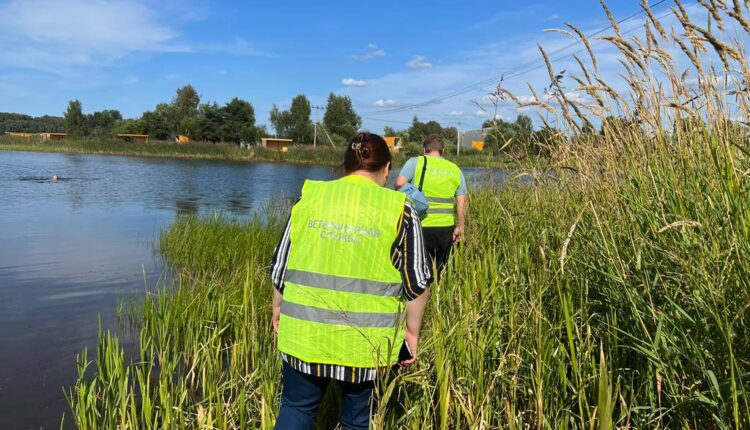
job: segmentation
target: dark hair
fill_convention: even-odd
[[[429,152],[436,151],[440,152],[442,154],[444,150],[444,143],[442,138],[438,136],[434,135],[428,137],[423,143],[423,147],[425,151]]]
[[[385,140],[379,135],[367,132],[360,132],[349,142],[344,157],[343,168],[346,174],[359,170],[365,170],[371,172],[376,172],[380,170],[387,164],[392,161],[392,155]]]

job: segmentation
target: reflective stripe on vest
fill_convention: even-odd
[[[404,209],[405,195],[379,186],[368,179],[357,176],[349,176],[329,182],[306,181],[301,198],[292,210],[290,237],[290,253],[284,280],[283,300],[278,337],[278,350],[306,362],[370,368],[388,366],[396,362],[403,338],[401,315],[403,310],[401,273],[392,265],[391,248],[397,236]]]
[[[402,283],[388,283],[352,278],[295,270],[287,270],[284,277],[285,281],[291,282],[315,288],[329,289],[336,291],[369,294],[380,296],[394,296],[399,297],[402,293]]]
[[[397,325],[401,317],[401,313],[379,313],[357,312],[338,311],[296,304],[284,301],[281,306],[281,314],[302,320],[332,325],[340,325],[349,327],[366,328],[392,328]]]
[[[454,163],[439,157],[428,156],[423,188],[423,192],[427,198],[429,206],[426,217],[422,221],[422,227],[447,227],[455,225],[455,194],[461,182],[461,171]],[[420,183],[425,157],[418,157],[414,181],[415,185]]]
[[[429,203],[438,203],[454,205],[454,198],[443,198],[431,197],[427,197],[428,204]]]
[[[447,214],[453,215],[454,213],[455,212],[453,208],[447,209],[435,208],[429,207],[427,213],[428,215],[432,215]]]

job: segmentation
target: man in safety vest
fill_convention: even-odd
[[[433,136],[426,139],[423,144],[424,156],[410,158],[403,167],[396,182],[396,189],[400,188],[408,182],[421,189],[427,198],[429,207],[426,216],[422,222],[426,250],[434,261],[439,275],[443,270],[454,244],[462,240],[464,232],[464,226],[467,203],[467,190],[465,178],[459,167],[455,164],[443,158],[444,144],[440,137]]]
[[[335,181],[307,181],[274,254],[271,273],[274,286],[273,325],[277,333],[277,345],[283,360],[283,388],[280,413],[275,428],[285,430],[310,429],[326,388],[331,381],[336,381],[342,394],[342,423],[344,429],[368,429],[371,413],[377,405],[372,403],[374,384],[380,369],[395,365],[408,366],[416,360],[421,324],[432,276],[429,260],[424,250],[419,215],[402,193],[385,188],[390,169],[391,157],[390,151],[383,137],[368,133],[359,133],[350,143],[345,154],[344,169],[348,175]]]

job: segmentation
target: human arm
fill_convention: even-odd
[[[416,359],[422,319],[428,298],[428,287],[433,279],[431,262],[424,248],[424,240],[418,213],[411,204],[407,203],[405,208],[400,238],[395,246],[397,252],[400,256],[400,267],[403,283],[403,293],[406,300],[406,326],[404,332],[404,337],[412,353],[412,359],[399,363],[403,366],[407,366],[413,363]]]
[[[466,209],[467,211],[468,201],[465,194],[456,197],[456,203],[457,221],[456,226],[453,233],[453,242],[457,243],[463,240],[464,232]]]
[[[422,294],[415,299],[407,302],[406,307],[406,327],[404,333],[404,338],[408,345],[412,354],[412,358],[400,363],[402,366],[406,367],[412,364],[416,361],[419,344],[420,334],[422,322],[429,296],[429,291],[425,290]]]
[[[398,190],[410,181],[409,180],[407,177],[403,176],[398,176],[395,183],[395,189]]]
[[[407,183],[413,180],[414,178],[416,167],[416,158],[410,158],[404,165],[401,170],[396,180],[395,185],[395,189],[397,190]]]
[[[278,333],[279,325],[281,310],[281,304],[283,296],[278,289],[274,288],[273,298],[272,302],[273,306],[272,327],[273,327],[274,333]]]
[[[272,324],[274,332],[278,332],[278,327],[280,316],[280,309],[283,296],[284,281],[291,244],[290,240],[291,218],[287,223],[286,227],[274,252],[271,263],[271,279],[274,289],[272,304],[273,310]]]
[[[461,171],[459,185],[456,191],[456,214],[457,220],[453,235],[453,242],[457,243],[463,240],[464,233],[465,219],[468,203],[467,195],[468,191],[465,176]]]

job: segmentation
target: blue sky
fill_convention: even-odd
[[[170,101],[177,87],[191,82],[206,101],[225,102],[236,96],[253,102],[259,123],[266,123],[272,103],[286,108],[293,96],[304,92],[314,104],[323,105],[329,92],[351,96],[366,128],[379,132],[386,123],[401,128],[413,115],[466,129],[478,126],[488,116],[475,106],[493,86],[475,90],[423,108],[391,112],[396,107],[425,101],[540,59],[535,43],[540,42],[552,50],[571,42],[562,36],[542,31],[569,20],[589,32],[608,25],[597,0],[463,1],[397,1],[359,2],[158,0],[0,0],[0,111],[61,115],[70,99],[79,98],[86,112],[110,108],[118,109],[127,117],[135,117],[162,101]],[[546,71],[537,70],[504,83],[508,87],[522,92],[527,80],[538,87],[545,85]],[[639,10],[639,0],[614,0],[609,3],[615,16],[621,19]],[[511,119],[518,113],[508,106],[498,113]],[[615,74],[615,58],[606,58]],[[663,14],[666,3],[655,10]],[[632,20],[631,27],[639,25],[640,20]]]

